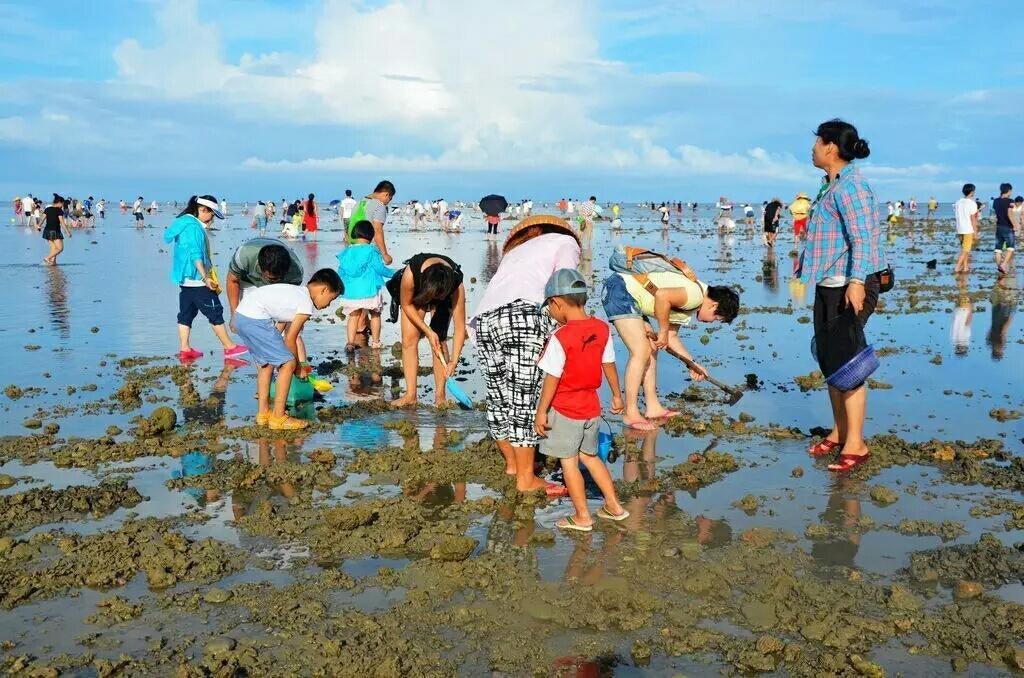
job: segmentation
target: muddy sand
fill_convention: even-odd
[[[561,533],[553,523],[572,509],[567,501],[516,495],[487,434],[483,411],[416,409],[392,413],[385,403],[401,388],[393,326],[385,325],[385,349],[344,356],[344,322],[328,308],[306,333],[314,363],[336,388],[296,413],[314,421],[306,432],[273,434],[253,426],[255,378],[251,367],[223,367],[208,327],[199,319],[193,343],[207,354],[191,367],[173,362],[176,291],[164,280],[170,257],[158,237],[167,215],[137,232],[118,214],[72,239],[58,269],[38,266],[39,236],[11,227],[0,232],[9,261],[0,270],[6,294],[0,344],[11,360],[0,403],[0,667],[13,676],[183,675],[707,675],[764,673],[795,676],[1000,675],[1024,671],[1024,333],[1018,318],[1021,277],[997,277],[987,255],[992,229],[986,227],[971,276],[957,280],[949,272],[957,250],[949,217],[905,223],[888,232],[888,251],[899,281],[867,328],[883,364],[869,383],[870,463],[838,479],[805,449],[829,422],[825,391],[809,352],[812,292],[790,282],[792,236],[784,233],[774,253],[766,253],[758,234],[717,232],[709,215],[689,216],[663,234],[651,212],[630,208],[618,234],[601,224],[586,272],[596,283],[595,310],[610,248],[622,242],[681,253],[710,282],[725,281],[742,288],[743,312],[733,325],[684,328],[681,338],[719,379],[745,389],[735,406],[666,357],[659,365],[660,392],[684,413],[648,436],[626,431],[609,417],[623,455],[611,468],[630,518],[583,535]],[[398,261],[418,251],[454,251],[466,272],[471,308],[498,264],[499,247],[472,218],[461,236],[414,231],[400,218],[390,232]],[[319,242],[294,244],[307,269],[333,264],[341,233],[327,230]],[[251,233],[240,215],[212,234],[219,263]],[[484,389],[472,346],[457,377],[477,401]],[[423,371],[421,400],[432,403],[431,377]],[[112,270],[126,283],[111,287]]]

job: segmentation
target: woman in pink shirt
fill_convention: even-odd
[[[542,309],[545,283],[556,269],[578,267],[581,252],[578,235],[566,221],[556,216],[536,215],[522,220],[511,230],[503,248],[503,257],[469,323],[485,370],[488,427],[505,460],[507,474],[516,476],[517,491],[526,492],[543,489],[551,496],[563,496],[566,488],[555,483],[546,483],[534,475],[534,457],[538,439],[533,424],[542,378],[537,362],[555,323]]]

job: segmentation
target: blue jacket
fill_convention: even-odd
[[[385,266],[379,249],[373,243],[356,243],[348,246],[338,254],[338,272],[344,284],[344,293],[340,296],[344,299],[366,299],[376,295],[387,280],[391,278],[395,272]]]
[[[197,218],[191,215],[183,215],[176,218],[164,231],[163,238],[165,243],[173,243],[173,261],[170,277],[172,282],[177,285],[182,285],[186,279],[200,280],[201,277],[194,263],[197,259],[202,261],[208,273],[212,265],[206,243],[206,235],[201,223]]]

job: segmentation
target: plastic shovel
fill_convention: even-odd
[[[456,401],[460,407],[465,410],[471,410],[474,406],[473,402],[463,390],[453,377],[448,377],[445,382],[446,390]],[[447,362],[444,357],[440,352],[435,352],[446,372],[448,368]]]

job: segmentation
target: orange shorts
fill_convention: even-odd
[[[959,234],[958,236],[961,242],[961,252],[970,252],[973,247],[974,238],[974,234]]]

